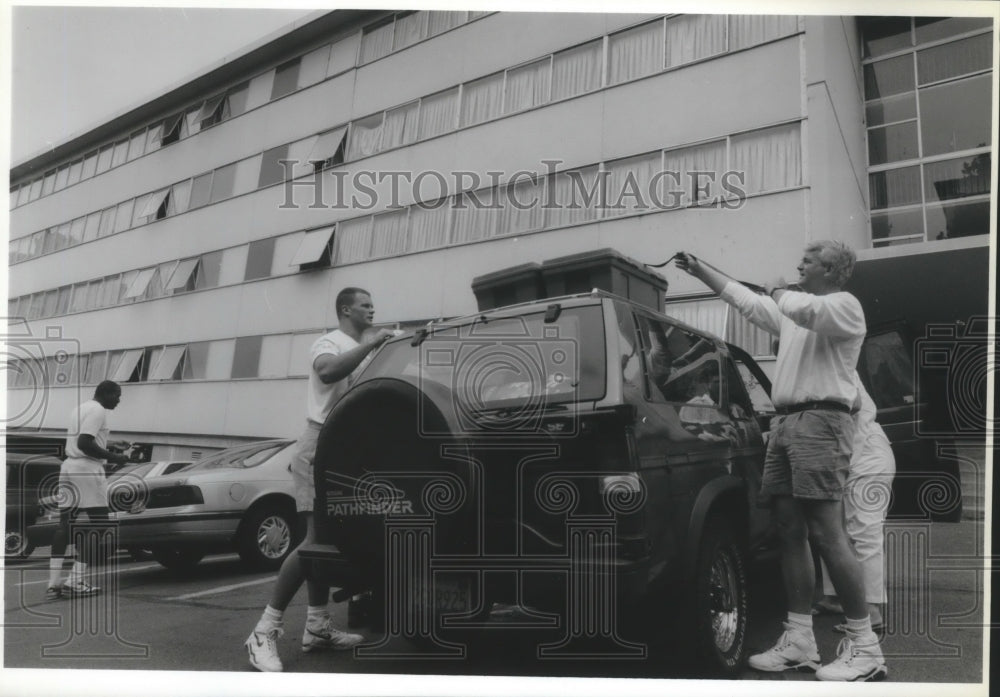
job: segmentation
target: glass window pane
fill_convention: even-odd
[[[145,130],[141,130],[132,134],[128,147],[127,160],[131,161],[144,154],[145,150],[145,143],[146,135]]]
[[[113,233],[116,209],[112,207],[101,212],[101,217],[99,231],[99,237],[104,237]]]
[[[63,315],[69,312],[70,304],[73,288],[72,286],[65,286],[58,289],[58,296],[57,301],[56,314]]]
[[[226,98],[227,103],[228,117],[233,118],[245,112],[249,93],[249,89],[248,82],[230,90]]]
[[[393,50],[400,50],[417,42],[427,37],[427,12],[411,12],[397,15],[395,20]]]
[[[967,32],[992,27],[991,18],[985,17],[915,17],[915,24],[916,42],[920,44],[945,38]]]
[[[910,235],[918,235],[923,236],[923,215],[921,209],[914,209],[901,211],[891,211],[883,213],[873,213],[871,217],[872,234],[873,240]]]
[[[650,192],[653,177],[660,169],[662,154],[657,152],[639,157],[625,159],[607,163],[606,191],[605,200],[606,204],[605,215],[610,217],[630,213],[648,211],[652,203]]]
[[[351,124],[348,142],[348,159],[353,160],[369,156],[377,152],[380,146],[384,116],[382,112],[373,116],[357,120]]]
[[[991,145],[990,127],[992,100],[991,74],[976,77],[922,89],[919,94],[923,155],[927,156]]]
[[[289,145],[282,145],[277,147],[266,150],[263,154],[258,182],[258,188],[269,186],[284,181],[285,177],[285,169],[280,160],[288,160]]]
[[[163,122],[150,127],[146,132],[145,151],[147,153],[151,153],[161,148],[163,137]]]
[[[989,233],[990,202],[985,200],[980,202],[953,204],[942,206],[927,206],[927,226],[929,239],[945,239],[977,235],[985,235]]]
[[[873,63],[864,66],[865,99],[869,100],[912,91],[915,87],[913,56],[909,53],[904,55]]]
[[[557,100],[582,94],[600,88],[602,79],[603,51],[603,42],[599,40],[553,55],[552,99]]]
[[[458,26],[466,21],[466,12],[462,11],[427,11],[428,16],[428,33],[432,36]]]
[[[111,168],[116,167],[124,163],[127,159],[129,140],[124,140],[117,143],[115,143],[112,155]]]
[[[84,236],[84,241],[90,241],[96,239],[99,235],[101,213],[92,213],[86,217]]]
[[[255,190],[257,186],[261,161],[261,154],[238,162],[234,165],[235,169],[231,196],[237,196]]]
[[[232,194],[235,177],[236,166],[235,163],[215,170],[211,192],[211,202],[217,202],[229,198]]]
[[[381,147],[385,149],[415,142],[418,136],[419,102],[409,104],[386,112]]]
[[[921,203],[920,182],[920,166],[913,166],[869,174],[871,209],[876,209]]]
[[[250,378],[257,377],[261,352],[262,336],[236,338],[231,378]]]
[[[796,15],[729,15],[729,50],[736,50],[776,39],[783,36],[794,34],[798,29],[798,21]]]
[[[666,26],[666,65],[670,67],[680,65],[724,52],[726,48],[726,15],[702,15],[694,14],[668,18]]]
[[[873,126],[916,118],[916,94],[911,92],[890,97],[873,102],[869,102],[866,106],[866,118],[868,126]]]
[[[100,173],[108,170],[111,166],[114,145],[107,145],[101,149],[98,156],[96,172]]]
[[[732,169],[745,174],[744,186],[747,193],[775,190],[800,185],[802,181],[801,162],[801,145],[799,123],[794,123],[734,136],[731,140]]]
[[[500,216],[498,231],[500,235],[538,230],[544,226],[544,179],[533,181],[526,178],[519,178],[514,185],[505,187],[501,197],[501,202],[503,206]]]
[[[369,257],[371,241],[371,216],[339,222],[335,236],[336,258],[338,264],[345,264],[363,260]]]
[[[661,178],[657,192],[661,204],[668,208],[718,201],[725,193],[722,188],[722,174],[726,169],[726,141],[722,140],[691,147],[666,151],[663,171],[668,173]]]
[[[371,257],[380,257],[397,255],[406,251],[407,245],[407,209],[399,210],[373,216]]]
[[[74,246],[82,243],[84,239],[86,222],[86,218],[81,217],[73,221],[70,226],[69,235],[68,246]]]
[[[409,251],[416,251],[444,246],[449,242],[449,233],[450,199],[442,199],[423,205],[415,205],[411,207],[409,219],[410,226],[409,245]]]
[[[609,77],[609,84],[616,84],[656,72],[663,68],[664,52],[663,19],[653,22],[610,36],[608,45]]]
[[[873,165],[918,158],[917,133],[917,126],[916,121],[884,127],[869,129],[868,136],[869,164]]]
[[[865,58],[877,56],[911,46],[911,21],[909,17],[879,17],[877,18],[862,18],[860,22],[862,32],[863,54]]]
[[[181,379],[185,380],[196,379],[205,379],[210,342],[205,341],[188,344],[183,363]]]
[[[132,218],[134,202],[133,198],[118,205],[115,221],[115,232],[121,232],[130,228],[132,223]]]
[[[268,378],[286,378],[292,336],[288,334],[266,336],[262,339],[258,376]]]
[[[273,100],[279,98],[296,90],[298,85],[298,79],[300,64],[300,58],[296,58],[278,67],[276,70],[270,98]]]
[[[499,73],[476,81],[464,84],[462,92],[461,125],[466,126],[476,124],[501,115],[503,96],[504,74]]]
[[[29,201],[33,201],[40,197],[41,195],[43,185],[43,181],[41,178],[32,182],[30,187],[29,194]]]
[[[547,203],[551,200],[554,205],[546,208],[546,227],[559,227],[594,220],[600,216],[601,184],[598,167],[594,166],[585,169],[559,172],[549,178],[547,184],[551,193],[547,195]]]
[[[83,161],[78,161],[71,164],[69,168],[67,186],[72,185],[80,181]]]
[[[940,201],[979,195],[988,195],[990,191],[990,176],[991,156],[989,152],[974,156],[939,162],[929,163],[924,166],[925,194],[927,202]]]
[[[16,203],[17,206],[23,205],[29,201],[30,188],[31,188],[29,184],[25,184],[20,187]]]
[[[46,196],[52,193],[54,189],[55,184],[56,172],[54,171],[45,175],[43,183],[42,192],[42,196]]]
[[[202,256],[195,272],[195,289],[200,289],[214,287],[218,286],[219,283],[223,252],[217,251]]]
[[[66,186],[68,179],[68,167],[64,166],[57,171],[56,176],[54,191],[58,191],[62,189]]]
[[[362,36],[360,56],[360,63],[364,64],[391,53],[394,34],[393,21],[390,17],[385,23],[365,28]]]
[[[540,61],[508,71],[505,95],[504,111],[508,113],[537,106],[546,103],[549,98],[551,71],[550,59],[546,58]]]
[[[988,69],[992,62],[993,33],[988,33],[977,36],[922,50],[917,52],[918,72],[918,80],[921,85]]]
[[[460,194],[455,197],[455,204],[452,217],[453,229],[450,242],[457,243],[462,243],[482,240],[496,235],[499,216],[499,204],[495,189],[490,188]]]
[[[260,278],[265,278],[269,276],[271,271],[274,247],[274,237],[263,240],[252,241],[249,246],[244,280],[247,281]]]
[[[172,186],[167,201],[167,207],[166,214],[170,216],[185,212],[189,207],[192,184],[192,180],[186,180]]]
[[[81,179],[87,179],[91,177],[96,173],[98,155],[96,151],[86,156],[83,162],[83,166],[82,170]]]
[[[85,379],[86,384],[96,384],[106,379],[107,374],[108,352],[97,352],[90,354],[90,358]]]
[[[212,172],[207,173],[194,178],[192,185],[189,202],[189,209],[193,209],[201,207],[208,203],[211,192]]]
[[[256,108],[264,104],[269,100],[270,94],[274,80],[274,70],[272,69],[251,79],[249,83],[247,100],[245,108],[246,111]]]
[[[330,54],[330,45],[326,45],[307,54],[302,57],[298,78],[298,88],[301,89],[319,82],[325,78]]]
[[[420,110],[419,139],[425,139],[451,131],[456,127],[456,117],[458,109],[458,88],[450,90],[421,99]]]

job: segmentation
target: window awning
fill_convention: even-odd
[[[170,188],[166,188],[151,195],[148,199],[137,217],[142,218],[148,217],[156,214],[158,210],[170,192]]]
[[[304,237],[290,263],[291,266],[315,263],[320,260],[325,250],[329,244],[335,229],[334,227],[329,227],[307,232]]]
[[[144,294],[157,268],[145,269],[139,272],[126,292],[123,298],[131,298],[138,297]]]
[[[325,161],[335,156],[342,143],[348,128],[344,127],[326,133],[321,135],[310,151],[308,159],[309,162],[318,161]]]
[[[131,376],[139,360],[143,354],[143,349],[133,349],[125,352],[121,361],[115,370],[114,374],[109,378],[116,382],[126,382]]]
[[[199,259],[197,257],[180,261],[177,266],[165,290],[174,290],[185,286],[189,281],[192,274],[197,266]]]
[[[212,116],[225,97],[225,93],[209,99],[204,103],[195,120],[196,122],[200,122]]]
[[[167,380],[171,379],[175,372],[179,363],[185,352],[187,346],[181,345],[179,346],[169,346],[165,348],[158,362],[153,368],[149,377],[150,380]]]

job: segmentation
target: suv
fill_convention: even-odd
[[[6,459],[5,559],[24,559],[31,555],[36,545],[28,540],[26,533],[27,528],[34,523],[38,515],[39,499],[43,492],[52,493],[57,489],[61,464],[61,459],[50,454],[6,452]]]
[[[744,351],[617,295],[597,291],[521,304],[429,326],[386,342],[331,413],[322,430],[316,456],[316,543],[300,549],[308,576],[341,589],[335,599],[373,590],[385,606],[387,635],[403,635],[445,654],[459,649],[444,639],[449,631],[482,632],[501,620],[556,628],[563,638],[539,648],[543,656],[575,651],[645,655],[645,647],[621,638],[629,619],[676,599],[698,658],[715,673],[737,674],[746,653],[748,599],[745,558],[764,548],[772,536],[766,511],[755,506],[765,447],[748,384],[766,399],[770,381]]]

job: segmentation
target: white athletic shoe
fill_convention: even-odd
[[[816,673],[816,679],[826,681],[879,681],[887,678],[887,668],[878,642],[863,645],[856,643],[849,637],[845,637],[838,645],[838,657],[829,664],[822,666]]]
[[[274,627],[266,631],[253,631],[245,643],[248,653],[249,661],[252,667],[263,672],[283,672],[283,667],[277,650],[277,639],[284,634],[282,627]]]
[[[329,648],[336,650],[344,650],[352,648],[364,641],[364,637],[359,634],[350,633],[339,630],[334,627],[331,618],[327,617],[322,622],[311,622],[307,621],[302,640],[302,651],[307,652],[317,649]]]
[[[750,667],[756,670],[770,672],[781,672],[787,670],[798,670],[805,669],[815,671],[820,667],[820,659],[815,640],[811,632],[807,632],[794,627],[787,621],[784,625],[785,631],[771,649],[750,657],[748,663]]]

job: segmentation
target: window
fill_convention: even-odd
[[[664,61],[664,47],[663,20],[657,20],[610,36],[608,46],[608,84],[616,84],[641,77],[662,70]]]
[[[500,214],[499,229],[499,234],[506,234],[526,232],[542,228],[544,224],[544,178],[536,181],[521,178],[517,180],[515,184],[507,187],[501,199],[503,209]]]
[[[152,368],[149,374],[149,380],[180,380],[182,376],[182,367],[181,363],[186,350],[186,346],[181,345],[177,346],[168,346],[159,351],[156,359],[151,361]]]
[[[553,58],[552,95],[553,100],[563,99],[599,89],[601,85],[601,74],[603,63],[603,42],[599,40],[555,54]]]
[[[320,228],[322,229],[308,231],[303,238],[291,260],[290,265],[297,265],[300,271],[328,267],[331,261],[331,254],[334,231],[333,227]]]
[[[260,278],[270,277],[274,248],[274,238],[252,241],[249,246],[244,280],[248,281]]]
[[[726,23],[727,19],[725,15],[696,15],[682,15],[666,19],[666,67],[673,67],[722,53],[726,50]]]
[[[115,364],[110,379],[119,383],[140,381],[142,374],[142,368],[141,364],[144,356],[144,349],[132,349],[132,350],[112,352],[112,360]]]
[[[258,181],[258,188],[261,188],[285,181],[285,168],[281,161],[288,160],[289,146],[286,144],[266,150],[263,154]]]
[[[298,88],[301,89],[322,81],[326,76],[331,47],[326,45],[305,55],[301,59],[301,63],[298,78]]]
[[[450,198],[446,198],[420,205],[415,205],[410,208],[410,230],[408,251],[418,251],[440,247],[448,244],[450,236],[450,217],[451,211]]]
[[[223,253],[220,251],[204,254],[200,259],[200,263],[196,265],[195,276],[194,289],[199,289],[215,287],[219,285],[219,280]]]
[[[497,74],[468,83],[463,86],[462,97],[461,125],[466,126],[476,124],[499,116],[502,111],[504,88],[504,73]]]
[[[261,352],[262,336],[236,338],[231,377],[233,379],[257,377]]]
[[[248,85],[248,92],[245,110],[248,111],[267,103],[269,100],[274,78],[275,71],[272,69],[251,79]]]
[[[46,196],[52,193],[54,189],[56,176],[56,172],[53,171],[46,174],[44,178],[42,190],[42,196]]]
[[[32,182],[30,186],[29,195],[29,202],[35,200],[41,196],[43,185],[43,181],[41,178]]]
[[[54,191],[58,191],[62,189],[67,185],[68,177],[68,166],[64,166],[57,170]]]
[[[871,235],[875,247],[988,233],[989,183],[982,171],[991,161],[990,117],[995,96],[991,89],[992,39],[989,20],[978,18],[901,18],[864,18],[860,20],[865,57],[863,64],[868,147]]]
[[[169,194],[166,199],[166,209],[164,212],[166,216],[170,216],[185,212],[189,209],[191,191],[192,187],[192,180],[189,179],[172,186]]]
[[[428,36],[428,19],[427,12],[409,12],[398,14],[395,19],[394,27],[393,50],[399,50],[418,42]]]
[[[733,51],[773,40],[785,36],[791,35],[798,31],[798,21],[796,16],[788,15],[729,15],[729,49]]]
[[[70,225],[68,236],[67,246],[75,246],[81,244],[84,240],[85,227],[86,223],[86,219],[82,217],[74,220]]]
[[[236,164],[231,164],[215,170],[212,184],[210,201],[214,203],[228,198],[232,195],[235,178],[236,168]]]
[[[108,352],[94,352],[89,355],[89,361],[84,379],[84,384],[97,384],[107,378],[108,356]]]
[[[749,194],[765,191],[772,191],[802,185],[800,128],[798,123],[793,123],[738,135],[731,138],[731,166],[735,171],[745,173],[744,190]]]
[[[181,379],[185,380],[200,379],[205,379],[210,342],[205,341],[189,344],[185,353],[181,373]]]
[[[605,180],[605,215],[610,217],[630,213],[648,212],[655,203],[651,194],[651,188],[654,184],[653,178],[661,169],[661,152],[607,163],[606,168],[608,174]]]
[[[277,67],[274,78],[270,99],[274,100],[286,95],[296,90],[298,85],[298,78],[300,66],[300,58],[296,58]]]
[[[142,156],[145,152],[146,133],[144,128],[133,133],[130,138],[128,147],[127,160],[130,161]]]
[[[398,255],[404,253],[407,248],[407,209],[388,212],[373,216],[372,225],[372,241],[371,254],[372,258]]]
[[[150,222],[154,220],[158,220],[166,216],[168,205],[167,200],[170,194],[170,188],[152,194],[144,201],[141,209],[137,202],[136,209],[136,220],[142,222]]]
[[[422,99],[420,105],[419,128],[419,140],[433,137],[455,129],[458,109],[458,87]]]
[[[262,159],[262,155],[257,155],[237,162],[234,166],[233,179],[231,195],[236,196],[253,191],[257,188],[259,175]]]
[[[81,176],[83,161],[81,160],[71,164],[69,168],[67,186],[72,185],[77,183],[81,180]]]
[[[72,286],[65,286],[58,289],[57,305],[55,312],[56,315],[65,315],[70,311],[73,288]]]
[[[368,258],[371,244],[371,216],[363,217],[338,223],[338,229],[336,237],[336,264],[346,264],[364,260]]]
[[[551,192],[549,196],[554,203],[546,212],[546,227],[553,228],[592,221],[598,218],[600,214],[599,206],[601,201],[601,176],[597,165],[583,169],[559,172],[549,176],[547,184]]]
[[[189,211],[205,205],[209,202],[211,193],[213,172],[208,172],[193,179],[189,200]]]
[[[499,206],[495,189],[482,189],[477,191],[458,194],[454,199],[452,243],[458,243],[470,242],[488,238],[496,235]]]
[[[98,153],[96,151],[87,155],[83,161],[81,176],[81,179],[87,179],[94,176],[97,170]]]
[[[292,335],[287,334],[268,335],[262,338],[258,368],[258,377],[267,378],[282,378],[286,377]]]
[[[142,269],[132,281],[125,293],[122,299],[136,298],[144,295],[157,268]]]
[[[218,95],[205,101],[194,120],[199,124],[199,130],[203,130],[222,121],[224,117],[225,95]]]
[[[129,140],[123,140],[116,143],[115,142],[112,153],[111,167],[113,168],[125,163],[127,159],[128,148],[129,144]]]
[[[546,58],[524,66],[507,71],[506,86],[504,101],[504,110],[506,114],[534,107],[545,103],[549,100],[551,71],[551,59]]]
[[[238,116],[246,111],[249,94],[249,83],[244,83],[229,90],[226,96],[224,110],[225,118],[232,118]]]
[[[184,121],[184,113],[179,113],[173,115],[165,120],[162,125],[160,145],[163,146],[176,142],[181,138],[182,125]]]
[[[113,145],[105,145],[99,152],[97,163],[96,172],[99,174],[110,169],[111,165],[114,147]]]
[[[101,216],[99,228],[99,237],[104,237],[113,234],[114,230],[114,225],[116,210],[115,206],[101,211]]]
[[[165,286],[165,292],[181,293],[194,290],[195,286],[196,270],[199,260],[198,258],[190,258],[179,262],[169,281]]]
[[[428,32],[430,36],[433,36],[465,23],[467,20],[467,13],[463,11],[427,11],[428,19]]]
[[[661,203],[668,208],[718,201],[723,195],[721,184],[722,173],[726,171],[726,142],[723,140],[712,143],[666,151],[663,170],[670,173],[662,178],[659,194]]]
[[[134,199],[129,200],[121,203],[117,206],[117,210],[115,216],[115,221],[114,232],[116,233],[124,231],[128,229],[132,226],[132,220],[134,203]]]
[[[363,64],[375,60],[392,52],[394,35],[393,18],[389,17],[365,28],[362,34],[360,54],[360,63]]]
[[[353,160],[369,156],[377,152],[381,142],[384,113],[379,114],[352,122],[350,132],[348,151],[348,157]]]
[[[310,152],[308,156],[308,162],[316,162],[319,169],[325,169],[343,163],[344,159],[344,137],[347,131],[347,127],[342,127],[320,135]]]

